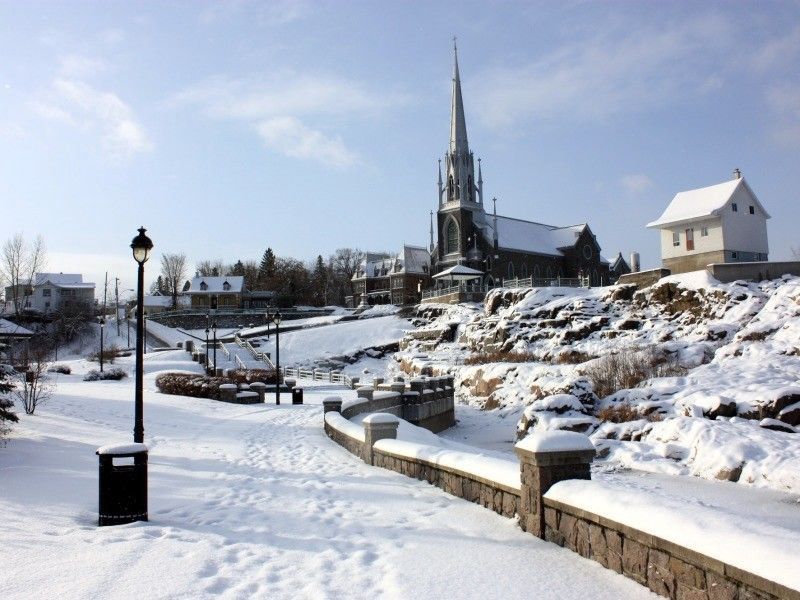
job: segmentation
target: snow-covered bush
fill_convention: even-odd
[[[159,392],[171,395],[177,395],[201,398],[220,399],[219,385],[233,383],[233,380],[222,377],[211,377],[203,375],[182,373],[173,373],[169,372],[158,375],[155,381],[156,386]]]
[[[637,349],[624,349],[617,353],[607,355],[585,366],[582,371],[592,383],[595,394],[600,398],[604,398],[620,390],[636,387],[641,382],[656,377],[665,377],[683,374],[685,370],[678,365],[676,357],[651,348],[643,350]]]
[[[231,380],[234,383],[245,383],[262,382],[266,384],[272,384],[276,383],[276,375],[274,369],[236,369],[236,370],[227,370],[227,378]]]
[[[131,352],[120,349],[115,344],[107,348],[104,348],[102,355],[103,361],[113,365],[115,359],[119,357],[126,357],[131,355]],[[100,362],[100,352],[98,351],[89,355],[89,360],[95,362]]]
[[[84,381],[89,381],[112,380],[118,381],[128,376],[127,372],[119,368],[113,368],[111,369],[107,369],[102,372],[98,370],[90,370],[84,377]]]
[[[71,372],[71,368],[67,365],[58,364],[51,366],[47,371],[50,372],[69,375]]]

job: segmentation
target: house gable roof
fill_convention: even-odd
[[[243,289],[244,276],[211,276],[209,277],[194,277],[191,281],[188,293],[193,294],[210,294],[241,293]],[[229,285],[229,289],[225,289],[226,281]],[[205,289],[202,287],[205,283]]]
[[[673,225],[710,217],[718,215],[728,203],[739,188],[743,187],[762,211],[766,218],[771,218],[743,177],[710,186],[677,193],[658,219],[647,224],[647,228],[663,228]]]
[[[81,274],[49,273],[36,273],[34,277],[34,287],[44,286],[48,284],[58,288],[67,289],[95,289],[95,283],[91,282],[84,282]]]

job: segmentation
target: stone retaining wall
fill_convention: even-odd
[[[800,593],[768,580],[676,544],[598,515],[551,499],[544,498],[545,539],[575,552],[640,583],[659,595],[676,600],[731,600],[800,599]]]
[[[447,493],[481,505],[509,518],[513,518],[518,511],[520,496],[519,491],[496,482],[460,470],[431,463],[425,460],[392,454],[375,448],[373,452],[373,465],[395,471],[409,477],[425,481],[440,488]]]

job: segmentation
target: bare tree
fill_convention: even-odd
[[[185,254],[164,254],[161,258],[161,274],[166,291],[172,296],[172,306],[174,309],[177,305],[177,297],[181,290],[188,271],[187,262],[187,258]]]
[[[196,264],[196,270],[197,276],[205,277],[218,276],[223,276],[228,274],[228,269],[220,259],[215,259],[213,260],[202,260]]]
[[[46,260],[46,254],[44,242],[42,236],[37,236],[32,243],[27,242],[21,233],[18,233],[4,243],[0,257],[0,279],[7,284],[9,293],[5,300],[12,302],[15,314],[19,314],[25,306],[25,300],[33,291],[34,275],[44,267]]]
[[[26,414],[32,415],[38,405],[43,403],[52,396],[53,384],[48,374],[49,362],[48,363],[49,349],[46,344],[36,344],[30,346],[21,357],[27,367],[25,371],[18,374],[17,384],[11,392],[11,396],[17,399],[22,405]]]

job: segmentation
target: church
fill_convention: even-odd
[[[452,87],[449,149],[444,158],[444,166],[439,160],[438,197],[435,225],[432,218],[430,236],[431,272],[434,277],[457,265],[461,265],[482,272],[482,285],[493,286],[509,279],[583,279],[591,285],[609,284],[609,262],[600,255],[601,248],[587,222],[563,227],[497,215],[495,198],[492,203],[491,212],[487,212],[484,200],[484,184],[480,157],[476,177],[474,156],[469,146],[459,70],[457,50],[454,44],[454,67]],[[550,285],[543,280],[533,285]]]

